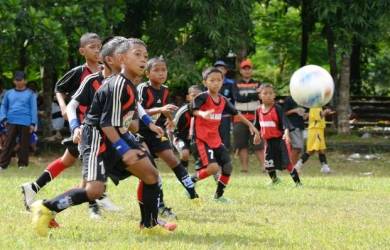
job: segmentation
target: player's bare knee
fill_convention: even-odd
[[[89,200],[95,200],[100,198],[103,194],[105,190],[105,186],[103,182],[98,181],[94,181],[92,182],[88,182],[86,185],[86,190]]]
[[[210,174],[214,174],[218,173],[219,169],[219,168],[218,164],[214,163],[213,164],[209,164],[207,167],[207,169]]]

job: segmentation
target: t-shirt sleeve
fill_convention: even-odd
[[[147,100],[148,102],[147,97],[147,86],[146,84],[142,84],[138,86],[137,89],[139,100],[139,101],[144,108],[146,108]]]
[[[95,79],[90,79],[86,78],[86,80],[84,80],[76,92],[72,97],[72,99],[74,99],[80,103],[80,105],[90,105],[92,101],[94,93],[93,94],[93,89],[92,84]]]
[[[74,89],[77,89],[80,82],[80,77],[82,72],[82,68],[80,67],[76,67],[67,72],[62,78],[58,80],[55,86],[55,92],[65,94],[73,92]]]
[[[294,127],[288,119],[284,112],[282,107],[278,105],[275,106],[278,115],[279,117],[280,126],[279,126],[282,130],[287,129],[291,130],[290,131],[294,129]]]
[[[199,110],[202,105],[206,102],[207,98],[207,93],[202,93],[195,97],[190,106],[190,109],[191,115],[193,111],[198,110]]]
[[[286,112],[295,108],[294,105],[293,101],[291,97],[287,97],[285,100],[283,107],[283,111]]]
[[[237,115],[238,113],[237,109],[235,107],[228,99],[224,97],[224,98],[226,102],[226,104],[224,108],[223,113],[226,114]]]

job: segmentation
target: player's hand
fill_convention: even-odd
[[[305,114],[305,110],[306,109],[302,108],[299,107],[295,109],[295,113],[298,114],[298,115],[303,117]]]
[[[324,116],[331,115],[335,114],[337,112],[330,109],[326,108],[328,109],[325,109],[323,112]]]
[[[168,104],[164,106],[161,109],[161,113],[163,113],[167,112],[171,113],[177,110],[178,108],[178,107],[172,104]]]
[[[128,166],[130,166],[136,163],[141,157],[145,155],[145,152],[141,150],[137,149],[129,149],[122,157],[122,161]]]
[[[198,113],[202,118],[206,119],[210,119],[215,110],[213,109],[209,110],[203,111],[199,111],[199,113]]]
[[[261,138],[259,134],[255,134],[254,139],[254,141],[253,141],[255,145],[262,143],[261,142]]]
[[[159,136],[156,137],[160,138],[164,136],[164,130],[160,127],[154,124],[155,123],[150,123],[149,126],[150,130],[154,132]]]
[[[251,124],[249,127],[249,128],[251,135],[259,135],[259,132],[256,128],[256,127]]]
[[[79,144],[81,140],[81,135],[82,131],[80,127],[76,128],[75,128],[73,132],[73,138],[72,138],[74,143],[77,144]]]

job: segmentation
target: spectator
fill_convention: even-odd
[[[228,66],[224,61],[220,60],[219,60],[214,63],[214,67],[218,68],[223,74],[224,77],[223,84],[220,90],[220,93],[224,96],[234,105],[233,90],[234,80],[231,79],[226,77],[227,72],[228,70]],[[219,131],[220,131],[220,135],[222,139],[223,143],[227,149],[231,149],[230,135],[231,127],[231,123],[232,119],[231,115],[227,114],[223,114]]]
[[[248,58],[240,63],[240,70],[241,80],[233,85],[233,94],[236,109],[241,112],[242,115],[250,121],[254,123],[256,110],[260,104],[256,90],[260,87],[261,83],[253,79],[252,78],[252,63]],[[241,172],[248,172],[249,152],[249,146],[252,146],[258,159],[263,167],[264,157],[264,142],[253,146],[253,136],[251,136],[248,126],[238,120],[236,115],[233,120],[234,125],[233,126],[234,148],[238,153],[241,165]]]
[[[0,154],[0,170],[6,169],[11,161],[13,150],[16,144],[16,139],[19,135],[20,141],[20,148],[18,152],[18,164],[19,168],[28,167],[29,153],[30,135],[34,130],[37,123],[37,105],[36,96],[33,91],[26,86],[25,73],[22,71],[16,71],[14,75],[14,80],[15,88],[8,90],[5,95],[1,106],[0,117],[0,122],[6,129],[6,137],[3,150]]]

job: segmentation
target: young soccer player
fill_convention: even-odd
[[[205,70],[202,74],[204,83],[208,90],[196,96],[191,105],[191,109],[194,117],[194,134],[197,154],[200,159],[201,167],[192,178],[194,182],[207,178],[208,176],[216,174],[221,167],[221,173],[218,178],[217,188],[214,197],[216,201],[224,202],[229,201],[223,197],[224,191],[229,181],[233,168],[229,152],[222,142],[219,132],[219,128],[221,123],[222,114],[237,115],[241,122],[248,126],[252,135],[257,134],[258,136],[258,131],[251,122],[246,119],[243,115],[239,114],[233,105],[227,99],[227,98],[218,93],[223,83],[223,73],[218,69],[213,67]]]
[[[281,180],[277,177],[276,170],[284,170],[286,167],[297,186],[301,185],[300,179],[298,173],[291,163],[289,157],[289,129],[290,127],[287,119],[281,107],[277,104],[275,104],[275,92],[273,86],[270,84],[262,84],[258,91],[259,93],[259,97],[262,103],[256,111],[256,127],[261,130],[261,138],[265,140],[265,167],[272,181],[271,184],[277,184]],[[255,139],[259,142],[260,137]]]
[[[320,107],[318,108],[309,108],[309,122],[307,140],[307,151],[303,154],[295,165],[295,168],[299,171],[302,169],[303,165],[309,158],[313,153],[318,152],[320,162],[321,166],[321,172],[327,174],[331,172],[331,170],[327,162],[325,153],[326,147],[324,131],[326,127],[326,123],[325,118],[327,115],[331,115],[336,112],[328,108],[324,109]]]
[[[163,85],[167,79],[167,74],[168,72],[166,63],[163,58],[153,58],[148,61],[146,69],[146,75],[149,79],[149,81],[141,84],[137,87],[141,104],[149,115],[150,115],[158,126],[169,129],[173,128],[172,112],[178,109],[173,104],[168,104],[169,91],[167,86]],[[169,139],[168,141],[167,134],[160,138],[156,137],[155,133],[142,123],[141,122],[139,132],[142,136],[152,155],[161,158],[173,171],[177,178],[187,191],[191,199],[198,198],[194,184],[188,174],[187,170],[174,154]],[[170,209],[166,207],[164,203],[160,201],[160,213],[165,214],[169,217],[175,217]],[[161,192],[161,198],[164,196]]]
[[[76,92],[80,85],[87,76],[93,73],[100,71],[99,58],[99,54],[101,47],[101,39],[96,33],[87,33],[81,36],[79,52],[85,59],[85,64],[72,69],[63,76],[56,84],[55,93],[61,109],[62,114],[67,120],[65,100],[71,97]],[[50,163],[43,173],[33,182],[26,183],[21,186],[24,197],[24,202],[27,210],[29,210],[34,198],[41,188],[42,188],[61,173],[65,169],[73,165],[79,156],[78,145],[72,142],[72,140],[67,140],[65,143],[66,149],[63,156]],[[110,210],[116,207],[106,196],[100,203],[105,209]],[[78,117],[82,122],[87,107],[80,105],[77,110]],[[91,213],[95,210],[91,209]]]
[[[107,175],[119,173],[121,177],[128,177],[130,173],[141,179],[142,185],[139,191],[140,196],[141,222],[140,227],[148,232],[161,228],[168,230],[174,230],[177,225],[159,221],[157,207],[159,190],[158,183],[158,172],[149,159],[147,153],[128,131],[134,113],[138,112],[141,119],[149,128],[160,136],[164,133],[162,129],[156,126],[137,102],[137,93],[132,81],[135,77],[143,74],[147,58],[146,45],[140,39],[129,39],[119,45],[118,53],[122,54],[122,73],[108,79],[106,83],[96,92],[89,112],[84,122],[81,143],[81,152],[83,156],[83,177],[87,180],[86,188],[74,188],[50,200],[34,202],[32,206],[34,230],[41,236],[46,236],[48,231],[48,223],[54,216],[55,212],[60,212],[70,207],[99,198],[104,192],[104,182]],[[102,154],[110,154],[109,161],[104,159]]]
[[[188,103],[183,105],[176,113],[174,118],[175,130],[173,136],[173,144],[178,152],[179,152],[181,164],[188,169],[190,153],[191,135],[190,136],[191,119],[192,121],[191,113],[189,109],[190,104],[196,96],[202,92],[202,88],[198,85],[193,85],[188,89],[188,93],[187,98]]]

